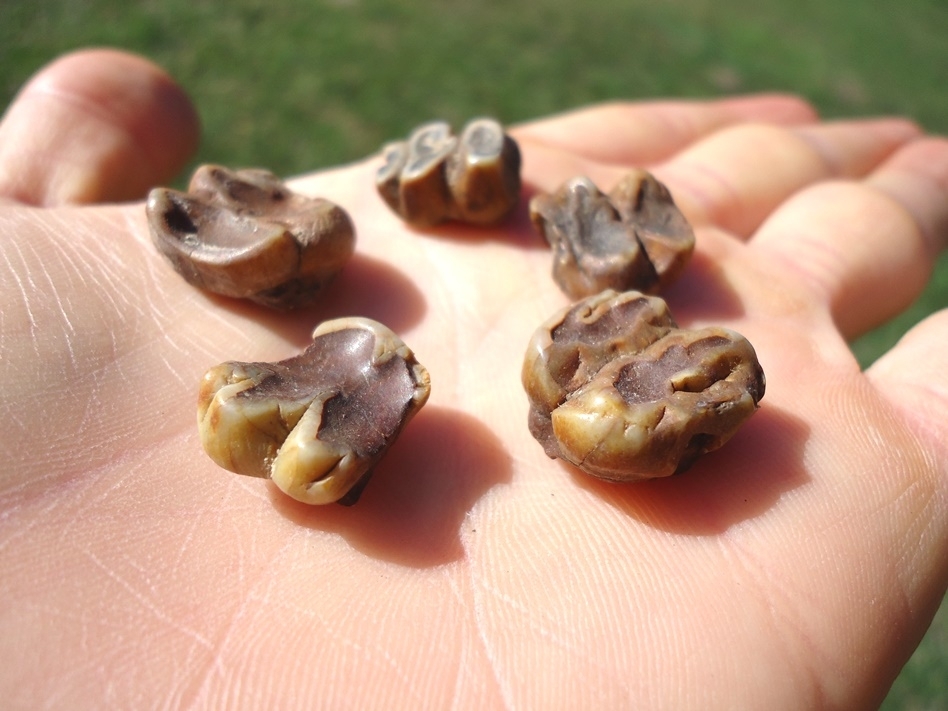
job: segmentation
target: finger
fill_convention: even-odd
[[[948,340],[948,308],[932,315],[914,327],[886,354],[879,359],[867,370],[866,375],[883,395],[901,410],[928,442],[938,448],[933,460],[941,464],[943,477],[948,477],[945,465],[948,460],[948,349],[944,348]],[[948,478],[942,484],[943,489],[948,487]]]
[[[919,137],[920,129],[911,122],[900,119],[876,119],[794,127],[790,128],[764,124],[746,124],[727,128],[699,142],[656,170],[656,175],[668,185],[684,213],[695,226],[713,225],[741,237],[749,237],[768,215],[791,195],[814,182],[841,177],[862,177],[909,140]]]
[[[757,121],[781,124],[798,124],[816,120],[816,114],[810,105],[796,97],[780,95],[760,95],[713,101],[662,101],[631,103],[612,103],[570,112],[517,127],[511,131],[519,140],[574,154],[584,159],[608,165],[643,166],[666,159],[685,146],[726,125],[744,121]]]
[[[150,187],[173,178],[195,150],[199,135],[199,122],[194,108],[184,91],[166,73],[142,58],[112,50],[84,50],[63,57],[41,70],[22,89],[0,123],[0,197],[37,205],[118,201],[143,197]]]
[[[631,167],[647,166],[666,159],[709,134],[726,126],[747,121],[773,122],[779,124],[801,124],[815,120],[815,111],[802,100],[790,96],[762,95],[715,101],[672,101],[608,104],[575,111],[513,128],[510,133],[520,142],[524,158],[522,173],[525,182],[539,190],[553,192],[565,181],[577,175],[584,175],[607,190]]]
[[[948,240],[948,139],[930,138],[911,142],[861,182],[835,182],[818,185],[798,194],[773,214],[752,239],[750,246],[790,272],[799,288],[827,305],[839,330],[849,339],[900,313],[920,294],[928,280],[938,255]]]
[[[942,310],[919,323],[904,336],[891,351],[875,362],[867,371],[866,375],[881,394],[898,409],[925,453],[924,461],[928,466],[914,477],[899,497],[901,501],[916,502],[907,513],[905,529],[911,532],[909,542],[913,553],[904,560],[910,569],[902,576],[911,586],[908,592],[915,598],[921,625],[927,625],[945,594],[945,585],[948,578],[948,558],[944,554],[948,541],[948,458],[948,351],[948,310]],[[927,600],[927,604],[920,604],[917,600]]]

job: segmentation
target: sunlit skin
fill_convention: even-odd
[[[315,308],[288,314],[203,293],[181,280],[150,243],[142,200],[151,186],[167,183],[195,150],[199,126],[187,97],[156,66],[128,55],[97,50],[70,55],[43,70],[18,96],[0,124],[0,452],[0,697],[8,708],[440,708],[859,709],[876,705],[922,636],[946,590],[948,574],[948,311],[928,317],[865,373],[860,370],[846,341],[893,316],[920,293],[948,236],[948,143],[899,118],[821,122],[801,99],[776,95],[598,106],[510,128],[523,151],[524,198],[583,173],[607,191],[633,166],[647,168],[666,184],[697,232],[696,254],[666,297],[680,325],[731,327],[752,341],[768,379],[760,409],[728,444],[679,477],[632,485],[602,483],[546,456],[526,428],[527,402],[518,377],[533,329],[568,302],[551,278],[551,253],[529,224],[525,202],[501,228],[410,229],[382,202],[373,185],[381,157],[292,180],[293,189],[341,204],[357,225],[357,253]],[[274,361],[302,351],[318,321],[349,315],[377,319],[401,336],[431,373],[431,400],[407,427],[354,507],[304,505],[287,498],[272,482],[224,472],[202,453],[194,415],[201,374],[223,360]]]

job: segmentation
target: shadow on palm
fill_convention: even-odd
[[[426,299],[413,280],[396,267],[370,256],[357,253],[350,260],[336,278],[325,289],[317,303],[306,308],[281,313],[247,301],[204,293],[214,306],[260,323],[301,350],[309,344],[314,327],[323,321],[348,316],[361,316],[381,322],[398,333],[409,330],[423,321],[427,308]]]
[[[334,505],[314,507],[296,502],[271,485],[269,489],[275,509],[297,525],[339,534],[361,553],[411,567],[428,567],[458,560],[464,556],[460,535],[464,518],[480,498],[497,485],[509,482],[512,474],[510,458],[496,435],[475,418],[455,410],[429,405],[416,416],[374,472],[371,482],[356,505],[349,507]]]
[[[597,494],[605,501],[627,515],[657,529],[689,536],[712,536],[724,533],[731,527],[761,516],[773,507],[784,494],[806,484],[811,479],[803,464],[803,453],[810,429],[802,419],[773,405],[762,404],[760,411],[721,449],[704,455],[687,471],[667,478],[632,484],[617,484],[592,478],[568,464],[562,464],[571,473],[576,484]]]

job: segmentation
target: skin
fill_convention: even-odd
[[[631,165],[648,167],[666,184],[697,231],[697,254],[667,298],[682,326],[724,325],[749,337],[768,376],[762,408],[725,448],[704,458],[683,476],[631,486],[597,482],[547,458],[526,430],[527,403],[518,380],[523,351],[534,328],[567,301],[550,279],[550,255],[521,212],[498,231],[449,226],[421,232],[406,228],[375,194],[373,175],[380,158],[298,179],[295,189],[337,201],[356,220],[359,253],[315,309],[287,315],[201,293],[180,280],[150,244],[142,203],[95,204],[141,197],[180,167],[196,143],[197,119],[186,97],[163,72],[143,60],[107,50],[72,54],[44,69],[19,95],[0,124],[0,358],[4,373],[0,389],[0,696],[10,708],[769,708],[870,708],[878,704],[925,631],[948,584],[948,311],[928,317],[867,372],[861,372],[845,341],[894,315],[920,292],[948,235],[948,143],[899,118],[822,123],[800,98],[776,96],[598,106],[516,127],[528,192],[551,189],[579,173],[608,190]],[[201,453],[195,421],[195,396],[203,370],[224,360],[276,360],[301,351],[317,321],[343,315],[374,317],[400,334],[431,372],[432,392],[354,508],[297,505],[268,482],[225,473]]]

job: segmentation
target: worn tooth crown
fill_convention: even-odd
[[[197,287],[225,296],[248,299],[277,309],[289,309],[311,304],[354,253],[355,233],[351,219],[341,207],[321,198],[311,198],[292,192],[271,172],[258,169],[232,171],[220,166],[204,165],[195,172],[186,193],[165,188],[155,188],[149,195],[146,212],[154,244],[184,279]]]
[[[699,455],[721,447],[756,410],[765,388],[764,375],[751,344],[737,332],[717,327],[692,330],[678,328],[662,300],[635,292],[602,292],[558,312],[537,330],[527,350],[521,379],[530,400],[529,428],[549,456],[562,458],[598,478],[626,481],[668,476],[686,469]]]
[[[676,280],[692,254],[695,241],[693,230],[675,204],[667,188],[646,171],[636,170],[627,174],[608,195],[601,192],[588,178],[578,177],[566,182],[556,193],[535,195],[530,202],[530,217],[536,229],[552,247],[554,255],[553,277],[565,294],[575,299],[588,297],[607,289],[623,291],[632,289],[648,293],[658,292]]]
[[[225,363],[208,370],[202,382],[198,406],[198,426],[205,452],[222,467],[240,474],[271,478],[280,489],[297,500],[313,504],[335,502],[354,503],[375,466],[428,397],[431,388],[428,373],[404,342],[382,324],[365,318],[348,318],[325,322],[314,331],[312,344],[300,355],[275,363]]]
[[[452,135],[450,126],[442,121],[431,122],[415,129],[407,141],[387,144],[383,149],[384,163],[376,175],[377,190],[385,202],[408,223],[420,226],[431,226],[447,220],[454,220],[480,225],[490,225],[503,220],[518,203],[521,184],[520,173],[521,159],[518,146],[497,121],[487,118],[479,118],[468,122],[459,138]]]

